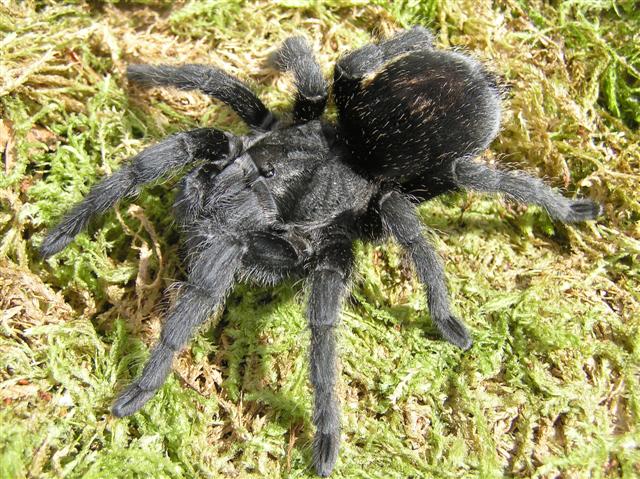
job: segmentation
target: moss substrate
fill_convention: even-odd
[[[310,448],[312,433],[303,283],[289,282],[272,289],[238,285],[224,308],[177,359],[173,376],[141,412],[122,420],[109,415],[114,394],[138,374],[174,294],[162,291],[185,274],[179,263],[178,234],[170,215],[173,180],[151,187],[133,201],[121,204],[62,252],[44,263],[35,253],[45,231],[97,181],[135,153],[171,133],[202,125],[246,132],[231,110],[198,94],[156,89],[145,91],[127,84],[124,74],[127,63],[211,63],[249,81],[268,105],[281,111],[291,105],[292,80],[264,67],[266,55],[286,36],[302,33],[310,39],[328,78],[339,54],[400,28],[420,23],[435,30],[439,46],[466,50],[486,62],[509,85],[501,131],[484,160],[530,171],[571,196],[589,196],[603,203],[606,214],[596,222],[567,226],[552,222],[542,210],[478,194],[451,194],[422,205],[420,211],[446,264],[453,303],[473,332],[475,346],[464,353],[436,337],[421,290],[396,245],[357,245],[358,272],[339,327],[344,440],[335,478],[639,477],[640,473],[640,132],[640,11],[634,1],[411,1],[212,0],[201,2],[2,2],[0,14],[0,274],[0,478],[88,478],[313,477]]]

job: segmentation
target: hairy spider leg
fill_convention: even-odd
[[[275,117],[255,94],[241,81],[218,68],[197,64],[190,64],[179,66],[134,64],[127,67],[127,76],[129,80],[145,86],[171,86],[183,90],[199,90],[212,97],[230,106],[246,124],[257,130],[264,131],[270,130],[277,121]]]
[[[304,123],[319,118],[322,114],[326,106],[328,93],[327,84],[323,77],[321,69],[305,37],[297,36],[286,39],[278,50],[270,56],[269,61],[278,71],[293,73],[297,90],[293,113],[295,123]]]
[[[285,239],[267,232],[252,232],[245,240],[229,235],[208,237],[205,245],[200,243],[197,254],[190,259],[191,270],[175,305],[168,314],[158,343],[154,348],[140,376],[119,395],[112,408],[114,415],[121,417],[135,413],[149,400],[164,383],[171,370],[173,359],[176,353],[180,351],[201,325],[206,322],[219,306],[223,304],[227,293],[233,285],[238,273],[263,281],[280,279],[288,272],[299,266],[300,258],[294,246]],[[253,261],[264,263],[257,266]]]
[[[310,275],[310,294],[308,302],[307,313],[311,336],[310,363],[311,381],[315,391],[313,422],[316,427],[313,445],[313,461],[317,474],[324,477],[330,475],[337,460],[340,438],[340,411],[335,389],[336,381],[336,350],[335,329],[339,319],[342,300],[347,289],[346,285],[353,265],[352,238],[343,231],[332,231],[323,238],[322,249],[316,254],[317,261]]]
[[[521,171],[507,171],[499,170],[470,159],[459,159],[454,166],[454,180],[459,186],[483,192],[496,193],[502,193],[520,202],[533,204],[543,207],[551,217],[563,222],[576,222],[595,219],[602,213],[602,206],[592,200],[584,199],[572,200],[563,196],[548,186],[541,180],[532,177]]]
[[[385,61],[394,58],[399,55],[413,51],[429,49],[433,49],[434,38],[431,32],[425,28],[420,26],[415,26],[410,29],[397,32],[397,33],[389,38],[378,43],[379,48],[383,51]]]
[[[167,173],[199,160],[206,159],[212,161],[221,159],[230,153],[230,149],[235,147],[237,140],[231,135],[215,129],[201,128],[171,136],[165,140],[144,150],[132,158],[118,170],[92,187],[87,196],[65,215],[58,225],[49,232],[40,247],[40,254],[46,258],[60,251],[70,243],[77,234],[84,230],[93,217],[104,212],[115,205],[119,199],[135,196],[141,186],[159,179]]]
[[[142,407],[164,383],[171,369],[174,356],[186,343],[190,339],[197,327],[204,323],[224,300],[227,292],[233,284],[235,274],[241,263],[243,245],[231,238],[219,237],[202,250],[189,273],[188,278],[175,305],[170,311],[164,324],[159,342],[154,348],[140,376],[123,392],[119,395],[112,408],[113,414],[120,417],[132,414]]]
[[[401,55],[409,52],[433,48],[433,36],[427,29],[418,26],[408,30],[402,31],[378,44],[372,43],[351,52],[339,59],[334,70],[334,94],[336,98],[336,103],[341,110],[345,109],[349,100],[360,87],[360,81],[367,75],[375,72],[385,63]]]
[[[184,234],[188,252],[189,274],[182,293],[167,317],[160,339],[141,375],[122,393],[113,406],[114,415],[120,416],[132,414],[145,404],[162,385],[171,369],[173,357],[186,343],[199,325],[205,322],[225,298],[226,294],[239,276],[273,284],[300,265],[301,261],[296,247],[285,238],[264,230],[277,223],[277,207],[258,169],[247,154],[238,155],[220,171],[210,170],[206,164],[194,170],[187,176],[190,180],[184,182],[175,207]]]
[[[464,324],[452,314],[449,303],[445,272],[441,261],[437,253],[424,237],[422,225],[417,215],[416,208],[405,196],[398,192],[392,191],[384,195],[380,201],[380,215],[385,229],[409,254],[415,266],[417,276],[426,289],[431,319],[444,339],[453,344],[465,350],[472,346],[472,340]]]

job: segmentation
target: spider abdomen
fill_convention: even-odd
[[[353,161],[358,168],[375,177],[391,178],[409,190],[416,188],[429,190],[425,196],[433,196],[454,187],[450,177],[451,163],[458,158],[475,156],[484,151],[498,132],[500,120],[500,96],[494,78],[480,63],[460,53],[430,49],[409,52],[382,65],[359,82],[350,96],[339,97],[340,125],[344,132],[345,143],[354,156]]]

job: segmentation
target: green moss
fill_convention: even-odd
[[[568,226],[552,222],[544,212],[476,194],[454,193],[420,206],[421,215],[446,263],[454,306],[473,331],[474,347],[464,353],[438,339],[422,293],[397,245],[356,245],[358,267],[340,328],[343,445],[334,477],[470,477],[637,477],[640,473],[640,220],[639,51],[636,31],[640,18],[634,2],[567,2],[329,1],[242,2],[243,1],[82,3],[13,2],[0,7],[0,144],[4,151],[0,185],[0,401],[0,477],[243,477],[311,477],[311,406],[302,284],[290,282],[274,288],[236,287],[223,313],[198,335],[175,363],[175,374],[143,410],[131,417],[117,420],[108,413],[113,396],[141,370],[172,294],[162,290],[183,276],[170,208],[175,178],[154,187],[100,219],[64,251],[44,263],[35,254],[45,231],[97,181],[144,147],[173,132],[204,125],[246,132],[234,114],[194,93],[129,88],[122,74],[128,62],[214,63],[249,81],[268,105],[285,109],[291,102],[291,83],[264,69],[264,58],[279,40],[300,32],[310,37],[328,77],[337,55],[377,34],[418,23],[434,28],[439,45],[466,49],[486,61],[509,84],[501,133],[485,159],[533,171],[570,195],[591,196],[605,204],[605,217],[592,224]]]

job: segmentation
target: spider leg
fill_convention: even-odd
[[[385,60],[388,60],[407,52],[433,48],[434,38],[432,33],[426,28],[419,26],[415,26],[410,29],[400,31],[391,37],[383,41],[378,44],[379,48],[383,51]]]
[[[68,245],[79,232],[83,231],[93,217],[104,212],[116,204],[119,199],[136,195],[141,186],[158,179],[173,170],[201,159],[215,160],[224,158],[236,148],[236,140],[229,135],[214,129],[202,128],[174,135],[163,141],[142,151],[117,171],[91,188],[87,196],[67,213],[58,225],[48,233],[40,248],[41,255],[46,258],[58,252]]]
[[[503,193],[521,202],[534,204],[545,208],[552,218],[565,222],[576,222],[595,219],[602,213],[601,205],[587,199],[574,200],[566,198],[539,180],[519,171],[503,171],[495,169],[476,161],[461,159],[454,164],[454,181],[460,186],[483,192]]]
[[[193,169],[184,176],[177,185],[175,200],[173,207],[173,214],[177,222],[184,228],[197,223],[197,218],[203,214],[203,206],[206,200],[207,189],[206,185],[210,182],[212,177],[219,175],[213,164],[207,164],[202,167]]]
[[[383,196],[380,202],[380,214],[385,228],[400,244],[409,254],[415,266],[418,277],[426,287],[431,318],[443,338],[455,345],[465,350],[472,346],[472,341],[464,324],[452,314],[449,302],[444,269],[437,253],[423,236],[423,228],[412,203],[398,192],[392,191]]]
[[[297,93],[294,108],[294,119],[296,123],[304,123],[319,118],[324,111],[327,101],[327,86],[319,66],[308,43],[304,37],[298,36],[286,39],[280,48],[271,55],[270,62],[277,70],[283,72],[288,71],[293,73],[297,89]]]
[[[335,393],[336,377],[336,359],[335,328],[339,318],[341,302],[346,290],[346,285],[353,262],[352,243],[351,239],[345,235],[337,234],[324,239],[322,250],[318,253],[316,266],[310,276],[310,293],[307,313],[311,334],[310,362],[311,380],[315,393],[313,421],[316,427],[313,446],[313,460],[317,474],[326,478],[332,471],[337,459],[340,437],[340,421],[339,404]]]
[[[129,80],[147,86],[172,86],[182,90],[200,90],[206,94],[227,104],[238,114],[245,123],[258,130],[269,130],[276,123],[276,119],[273,115],[260,100],[243,82],[219,69],[214,67],[196,64],[189,64],[177,67],[165,65],[155,66],[151,65],[136,64],[127,66],[127,76]]]
[[[207,320],[224,299],[227,292],[233,284],[236,273],[244,269],[244,274],[262,282],[273,284],[301,265],[301,257],[295,244],[273,233],[256,231],[249,234],[246,240],[241,241],[230,237],[215,237],[208,235],[205,247],[201,244],[197,247],[200,252],[191,262],[191,269],[184,289],[168,316],[162,330],[161,336],[141,374],[117,399],[112,409],[114,415],[120,417],[132,414],[141,408],[163,384],[171,369],[174,356],[187,342],[197,328]]]
[[[360,82],[368,75],[376,72],[383,64],[392,59],[407,52],[433,48],[433,37],[429,30],[422,27],[417,26],[407,30],[400,31],[388,39],[376,44],[369,44],[349,53],[341,58],[337,63],[334,72],[334,86],[336,102],[341,109],[345,107],[348,101],[355,91],[360,89]]]
[[[168,315],[158,343],[154,348],[141,374],[117,399],[112,408],[113,414],[118,417],[130,415],[140,409],[164,383],[171,369],[174,356],[186,343],[198,326],[204,323],[221,303],[234,281],[234,276],[241,264],[243,246],[241,242],[228,238],[217,238],[211,241],[208,248],[203,248],[196,261],[191,262],[193,266],[188,276],[188,280],[180,296]]]

